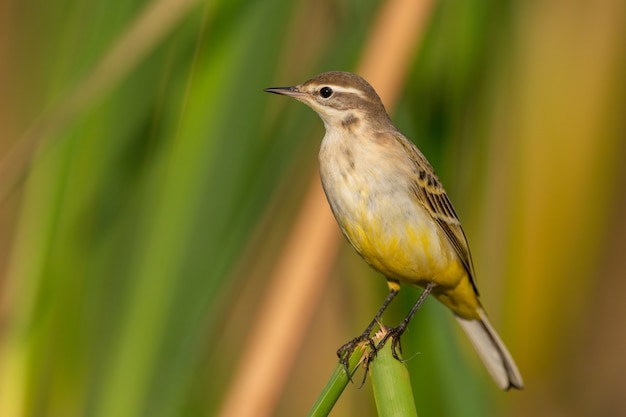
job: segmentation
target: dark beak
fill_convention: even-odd
[[[303,93],[299,91],[297,87],[276,87],[274,88],[268,88],[263,91],[267,92],[282,95],[293,97],[298,97],[303,95]]]

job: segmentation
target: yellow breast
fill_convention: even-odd
[[[444,287],[455,287],[466,273],[458,257],[438,226],[421,207],[382,207],[376,209],[368,208],[337,219],[346,237],[357,251],[370,265],[388,278],[415,285],[423,285],[429,281]]]

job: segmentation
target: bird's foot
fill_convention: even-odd
[[[397,360],[403,361],[399,354],[402,354],[401,337],[405,330],[408,324],[403,321],[401,324],[395,327],[383,327],[384,333],[381,339],[375,347],[368,356],[368,364],[373,360],[379,350],[380,351],[382,349],[389,339],[391,339],[391,349],[393,357]]]
[[[349,364],[350,358],[356,349],[360,344],[365,343],[369,346],[371,351],[375,351],[377,349],[377,345],[368,332],[360,335],[348,342],[343,345],[337,350],[337,354],[339,358],[340,362],[343,366],[350,381],[353,382]],[[367,357],[366,367],[369,365],[369,359],[370,353]],[[365,380],[365,377],[361,385],[362,386]],[[366,376],[367,374],[367,368],[366,370]]]

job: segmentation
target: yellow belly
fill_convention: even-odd
[[[466,272],[456,253],[436,223],[430,219],[426,213],[420,213],[421,207],[411,210],[388,207],[387,210],[356,213],[338,220],[347,238],[361,256],[374,268],[390,279],[413,285],[424,285],[430,281],[439,286],[448,288],[455,287],[464,276]]]
[[[436,223],[430,222],[407,224],[398,228],[370,218],[368,222],[340,220],[345,235],[353,246],[366,262],[389,279],[410,285],[423,287],[430,283],[437,284],[432,294],[458,315],[467,319],[476,319],[479,303],[464,266]]]
[[[478,302],[464,265],[443,230],[419,202],[411,190],[411,165],[395,157],[395,163],[381,164],[380,159],[390,159],[391,155],[385,155],[389,148],[368,150],[364,147],[377,145],[370,143],[360,143],[358,147],[352,147],[349,156],[341,146],[340,138],[327,134],[320,153],[320,172],[324,189],[333,212],[345,236],[367,263],[380,272],[389,280],[412,285],[424,286],[433,282],[436,286],[433,292],[438,299],[460,316],[469,319],[476,318]]]

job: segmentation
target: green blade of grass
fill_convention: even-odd
[[[370,364],[369,371],[374,391],[374,395],[379,416],[399,416],[418,417],[408,371],[404,363],[394,358],[391,349],[391,343],[386,343]],[[307,416],[312,417],[323,417],[329,414],[346,387],[350,380],[342,363],[339,363]],[[349,358],[349,370],[354,380],[354,373],[367,355],[371,353],[370,344],[362,343],[355,350]],[[373,338],[375,344],[379,343],[383,336],[384,332],[379,332]]]
[[[380,417],[387,417],[391,416],[398,417],[417,417],[417,411],[413,394],[409,373],[404,363],[394,358],[392,352],[391,343],[386,343],[381,350],[377,352],[376,358],[372,362],[370,366],[371,377],[377,410]]]
[[[309,417],[321,417],[329,415],[329,414],[350,380],[343,364],[339,362],[323,390],[308,414]],[[349,369],[350,375],[354,376],[354,374],[361,362],[366,351],[365,347],[362,343],[353,352],[349,359]]]

